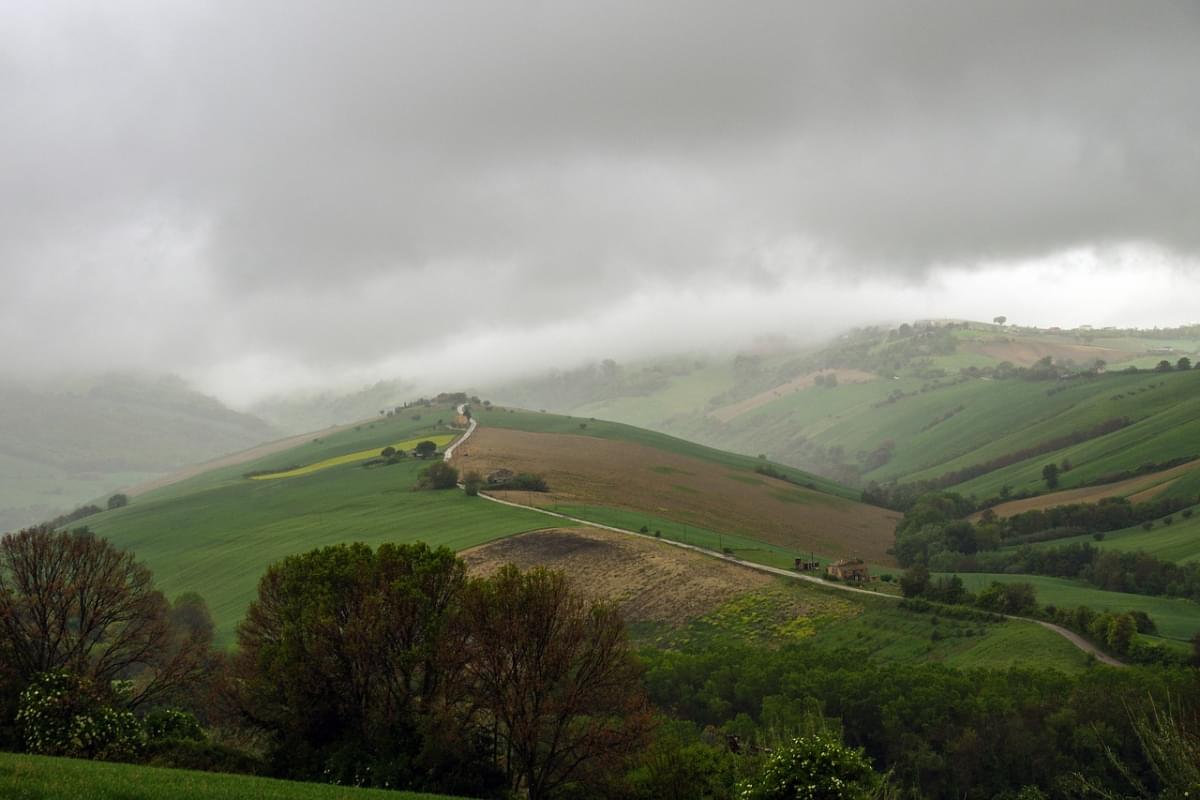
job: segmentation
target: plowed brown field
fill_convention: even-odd
[[[628,622],[655,622],[680,625],[709,613],[721,605],[748,592],[772,585],[777,579],[760,572],[669,545],[596,529],[552,529],[509,537],[460,553],[471,572],[483,575],[494,573],[499,567],[510,562],[525,570],[536,565],[564,571],[580,589],[592,598],[616,601]]]
[[[576,435],[535,433],[480,427],[462,454],[456,453],[453,462],[462,470],[477,470],[485,475],[500,468],[541,474],[551,487],[551,493],[496,492],[497,497],[541,506],[568,505],[593,505],[633,510],[724,533],[733,533],[799,551],[811,550],[832,557],[857,556],[876,564],[894,564],[887,550],[892,544],[897,513],[804,488],[754,473],[679,455],[638,444]]]

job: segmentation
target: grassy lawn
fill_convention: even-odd
[[[363,789],[244,776],[159,768],[136,765],[0,753],[0,795],[8,800],[179,800],[183,798],[199,800],[445,800],[443,795]]]
[[[1157,597],[1106,591],[1089,587],[1071,580],[1038,576],[980,573],[959,573],[967,589],[975,593],[993,581],[1006,582],[1026,582],[1035,586],[1039,604],[1070,608],[1085,605],[1099,611],[1143,611],[1150,615],[1158,627],[1158,634],[1162,638],[1178,641],[1188,641],[1200,628],[1200,605],[1184,599]]]

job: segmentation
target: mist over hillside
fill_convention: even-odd
[[[232,410],[218,400],[195,391],[177,377],[112,373],[101,376],[25,385],[10,381],[0,382],[0,531],[45,519],[135,483],[175,469],[278,437],[278,429],[256,416]]]
[[[1146,330],[1084,327],[1074,329],[1017,327],[999,321],[927,320],[865,327],[843,332],[818,346],[805,346],[782,339],[729,356],[692,354],[621,363],[608,359],[487,387],[484,394],[501,403],[626,422],[742,453],[761,454],[854,486],[901,477],[889,464],[901,433],[888,434],[887,426],[913,415],[909,454],[926,449],[936,427],[971,407],[979,409],[999,398],[1001,385],[1040,395],[1072,379],[1122,371],[1155,370],[1165,360],[1173,367],[1180,358],[1195,360],[1200,353],[1200,325]],[[968,413],[955,424],[967,424]]]
[[[345,393],[329,390],[312,394],[305,393],[277,394],[256,403],[248,409],[253,414],[269,422],[280,430],[290,434],[314,431],[333,425],[368,419],[415,397],[415,387],[410,383],[399,380],[381,380],[375,384],[355,392]]]

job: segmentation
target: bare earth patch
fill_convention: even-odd
[[[1165,470],[1109,484],[1061,491],[1000,504],[992,508],[997,517],[1008,517],[1025,511],[1049,509],[1058,506],[1081,503],[1096,503],[1107,497],[1126,497],[1134,503],[1152,499],[1163,492],[1180,476],[1200,466],[1200,459]],[[980,515],[975,513],[970,519],[977,520]]]
[[[709,416],[726,423],[743,414],[772,402],[788,394],[795,393],[814,386],[818,375],[836,375],[839,384],[853,384],[869,382],[880,379],[878,375],[855,369],[831,369],[801,375],[786,383],[760,393],[756,395],[710,412]]]
[[[544,530],[505,538],[460,553],[472,574],[489,575],[510,562],[525,570],[536,565],[563,571],[590,597],[616,601],[627,621],[664,623],[676,627],[705,615],[743,594],[772,586],[776,579],[757,571],[664,544],[597,529],[581,528]]]
[[[454,464],[463,470],[477,470],[485,475],[501,468],[544,475],[551,493],[495,492],[496,496],[515,502],[543,506],[566,505],[593,505],[637,511],[720,532],[738,534],[800,552],[811,550],[832,557],[858,556],[877,564],[894,564],[887,550],[892,544],[898,513],[808,489],[744,470],[735,469],[638,444],[577,435],[534,433],[481,426],[472,438],[468,453],[454,454]]]

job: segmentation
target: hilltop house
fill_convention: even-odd
[[[870,580],[868,567],[861,558],[839,560],[829,564],[826,569],[826,574],[831,577],[846,581],[865,582]]]

